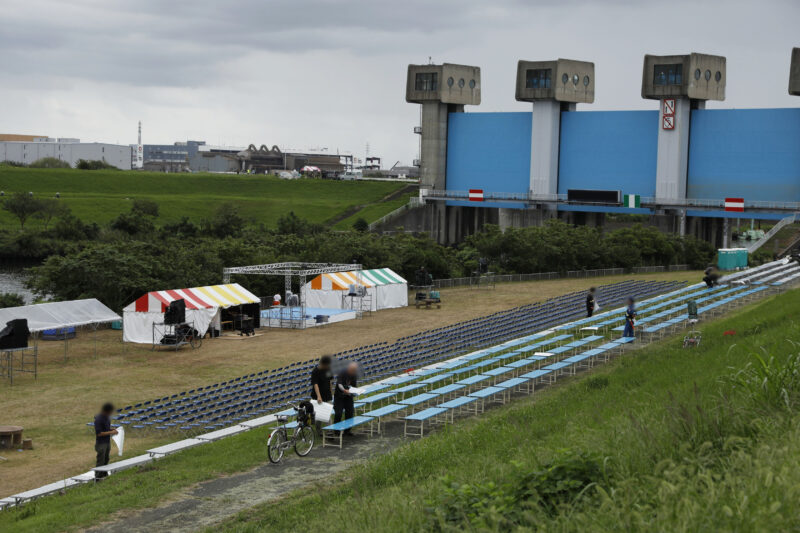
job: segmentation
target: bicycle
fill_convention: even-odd
[[[272,431],[269,436],[267,444],[268,448],[268,456],[271,463],[279,463],[281,460],[286,449],[293,447],[297,455],[301,457],[308,455],[314,446],[315,434],[313,427],[309,424],[312,418],[313,406],[310,413],[307,407],[302,405],[298,406],[291,405],[297,413],[297,425],[289,438],[289,432],[286,426],[289,416],[283,415],[278,415],[277,420],[281,425]]]

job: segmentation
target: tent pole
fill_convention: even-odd
[[[68,344],[66,327],[64,330],[64,363],[68,362],[67,361],[67,346]]]
[[[94,358],[97,359],[97,334],[98,324],[94,323],[96,324],[93,324],[94,332]]]

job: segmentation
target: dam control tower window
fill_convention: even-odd
[[[415,91],[434,91],[438,90],[438,73],[417,73],[415,79]]]
[[[531,89],[543,88],[547,89],[551,88],[551,83],[552,69],[530,69],[526,70],[526,88]]]
[[[682,85],[682,64],[661,64],[659,65],[654,65],[654,71],[653,84],[657,86]]]

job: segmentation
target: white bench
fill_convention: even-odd
[[[195,439],[206,441],[215,441],[225,437],[248,431],[251,428],[242,425],[225,428],[196,436]]]
[[[149,455],[142,455],[131,458],[91,469],[96,473],[101,473],[110,474],[119,472],[133,467],[138,466],[152,462],[153,458]]]
[[[162,457],[209,442],[208,440],[203,440],[195,438],[190,438],[155,448],[147,450],[147,453],[152,457]]]

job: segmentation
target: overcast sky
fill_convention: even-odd
[[[449,62],[476,65],[482,68],[482,104],[468,111],[525,111],[531,105],[514,101],[515,68],[518,59],[545,60],[563,57],[596,62],[596,102],[578,109],[657,109],[657,103],[640,99],[642,55],[702,52],[727,56],[727,101],[710,103],[709,107],[799,107],[800,98],[787,95],[791,46],[800,46],[800,0],[721,1],[579,0],[514,1],[510,0],[314,0],[140,1],[92,0],[29,0],[5,3],[0,20],[0,133],[39,134],[127,144],[136,142],[137,120],[143,120],[144,143],[169,143],[193,138],[222,145],[275,144],[285,148],[326,148],[363,155],[368,141],[371,154],[384,157],[385,167],[417,157],[418,139],[411,131],[419,119],[418,106],[404,101],[406,67],[408,63]]]

